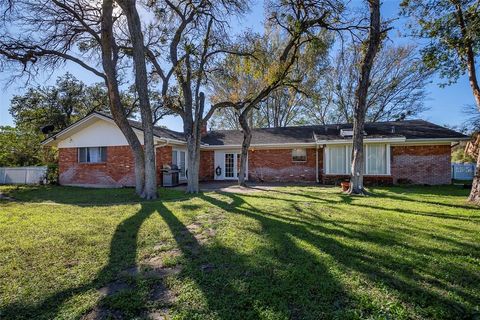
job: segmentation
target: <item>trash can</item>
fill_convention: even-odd
[[[162,174],[163,178],[162,182],[162,186],[167,187],[171,187],[179,185],[179,171],[180,171],[176,165],[165,165],[162,170]]]

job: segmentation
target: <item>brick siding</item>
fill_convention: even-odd
[[[214,151],[212,150],[205,150],[200,152],[200,159],[199,180],[202,181],[210,181],[214,180]]]
[[[315,148],[309,148],[307,151],[307,160],[304,162],[296,162],[292,161],[292,149],[270,149],[250,150],[249,155],[248,162],[249,180],[254,181],[316,181],[316,152]],[[321,158],[321,150],[319,150],[319,161]],[[323,164],[319,163],[319,171],[322,165]]]
[[[107,147],[107,161],[104,163],[78,163],[78,148],[59,148],[59,182],[63,185],[85,185],[108,186],[120,187],[127,186],[135,186],[134,164],[133,154],[129,146],[117,146],[113,147]]]
[[[365,184],[386,185],[407,182],[418,184],[448,184],[451,180],[451,173],[450,169],[451,153],[449,145],[427,145],[423,146],[393,146],[391,152],[391,170],[392,176],[365,176]],[[60,184],[111,186],[135,186],[133,155],[129,146],[116,146],[107,148],[107,162],[98,164],[78,163],[78,157],[77,148],[59,148],[59,162]],[[257,149],[249,151],[249,181],[282,181],[287,182],[310,181],[316,181],[316,148],[308,148],[307,153],[307,160],[303,162],[292,162],[292,149]],[[214,180],[214,150],[202,150],[200,158],[200,181]],[[157,147],[156,160],[158,182],[160,185],[162,180],[161,169],[164,164],[170,164],[172,160],[172,146]],[[347,175],[323,175],[323,150],[319,149],[318,156],[319,179],[322,184],[334,184],[344,179],[348,179]]]
[[[423,146],[394,146],[391,153],[392,157],[391,172],[394,179],[394,183],[405,182],[409,182],[415,184],[427,184],[432,185],[447,184],[451,183],[451,149],[449,145],[427,145]]]
[[[158,185],[162,185],[163,177],[162,173],[162,169],[164,165],[171,165],[172,163],[172,146],[164,146],[162,147],[158,147],[156,150],[156,156],[157,178],[157,183]]]
[[[371,185],[380,186],[385,186],[392,185],[393,183],[393,177],[391,176],[371,176],[365,175],[364,178],[364,185],[371,186]],[[323,184],[332,185],[338,185],[343,181],[349,180],[351,176],[347,175],[324,175],[322,180],[321,180]]]

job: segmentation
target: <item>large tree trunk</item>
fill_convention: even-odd
[[[251,112],[245,111],[239,115],[239,122],[242,128],[243,132],[243,138],[241,154],[240,161],[240,167],[238,179],[239,186],[246,186],[247,166],[248,152],[252,138],[251,130],[248,119],[248,114]]]
[[[362,62],[359,82],[356,94],[356,104],[354,108],[353,135],[353,147],[352,154],[351,177],[349,194],[365,194],[363,182],[364,153],[363,146],[363,136],[367,103],[368,90],[370,79],[370,74],[374,61],[375,56],[377,53],[380,45],[381,39],[380,4],[379,0],[369,0],[370,14],[370,25],[368,41],[368,45]]]
[[[456,7],[457,21],[459,24],[463,38],[466,42],[465,46],[466,52],[466,61],[469,79],[469,81],[474,97],[478,111],[480,112],[480,89],[477,78],[475,66],[475,56],[472,42],[468,40],[467,28],[463,13],[463,11],[460,3],[456,3],[455,6]],[[468,200],[475,203],[480,203],[480,151],[477,158],[477,166],[475,175],[473,180],[472,187]]]
[[[108,90],[110,110],[114,120],[124,135],[132,150],[134,156],[135,170],[135,179],[136,193],[142,196],[145,182],[145,169],[143,149],[139,140],[129,123],[126,116],[121,102],[116,69],[116,62],[118,58],[116,50],[114,48],[112,11],[113,12],[113,0],[104,0],[102,6],[103,15],[102,22],[102,32],[101,36],[102,54],[102,63],[104,71],[106,75],[106,83]]]
[[[133,49],[132,51],[135,70],[135,83],[138,96],[144,134],[145,172],[145,186],[142,197],[146,199],[157,199],[157,189],[154,137],[153,130],[153,121],[152,112],[149,100],[147,71],[146,68],[144,43],[140,20],[136,6],[136,0],[125,0],[123,1],[117,1],[126,15]]]
[[[187,139],[187,146],[188,162],[187,169],[188,167],[187,174],[187,193],[199,193],[199,179],[200,157],[200,145],[198,141],[194,135],[190,135]]]
[[[478,152],[475,175],[473,180],[472,187],[468,200],[473,203],[480,204],[480,152]]]

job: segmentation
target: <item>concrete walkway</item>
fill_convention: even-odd
[[[281,182],[261,183],[257,182],[247,183],[249,187],[242,187],[238,185],[236,181],[213,181],[209,182],[204,182],[200,183],[200,190],[206,192],[211,191],[215,191],[237,193],[248,193],[266,191],[274,189],[279,187],[292,186],[316,186],[319,184],[312,182],[295,183],[285,182]],[[173,188],[179,190],[186,190],[186,184],[184,184]]]

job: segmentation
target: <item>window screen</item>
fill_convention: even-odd
[[[302,148],[297,148],[299,149],[292,149],[292,161],[297,162],[302,161],[306,161],[307,159],[307,154],[306,149]]]
[[[347,158],[347,151],[345,146],[328,146],[328,153],[329,161],[327,170],[329,174],[347,174],[347,167],[346,162],[347,164],[346,156]]]
[[[381,144],[377,145],[373,144],[372,145],[368,145],[367,150],[367,156],[368,160],[366,165],[368,169],[366,170],[367,174],[387,174],[386,155],[386,146]]]
[[[386,145],[382,144],[369,144],[364,147],[364,173],[367,175],[382,175],[387,174],[387,152]],[[349,146],[328,146],[327,151],[328,155],[327,174],[350,174],[352,157],[352,146],[348,145]]]
[[[106,147],[86,147],[84,148],[79,148],[79,162],[82,163],[97,163],[106,162],[107,158],[106,151]]]

